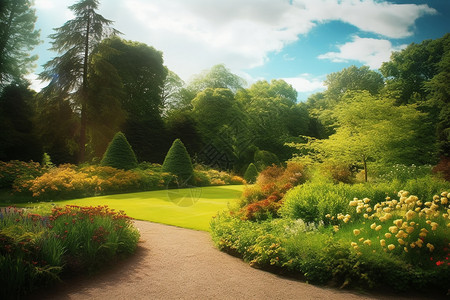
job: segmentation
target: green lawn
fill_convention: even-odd
[[[58,205],[62,205],[71,204],[83,206],[89,206],[106,205],[117,210],[124,210],[130,216],[139,220],[143,220],[189,228],[198,230],[209,231],[210,218],[219,212],[227,208],[227,204],[234,199],[238,198],[242,193],[244,186],[240,185],[233,185],[231,186],[205,187],[201,188],[185,189],[164,190],[126,194],[120,194],[52,202]],[[47,202],[37,204],[41,206],[51,205]]]

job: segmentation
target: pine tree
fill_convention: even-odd
[[[173,143],[166,156],[164,162],[161,169],[165,172],[169,172],[177,176],[180,183],[186,183],[192,179],[193,173],[193,168],[192,164],[191,159],[184,145],[180,139],[176,139]]]
[[[85,158],[88,94],[88,85],[89,61],[90,55],[95,48],[104,38],[120,34],[120,32],[110,27],[114,23],[96,12],[99,5],[99,0],[81,0],[68,8],[74,13],[75,18],[66,22],[63,26],[55,29],[56,32],[49,37],[53,39],[51,50],[58,52],[60,56],[56,57],[44,65],[45,71],[40,74],[41,79],[51,81],[46,91],[60,93],[78,104],[81,114],[81,120],[79,144],[79,162],[83,162]]]
[[[128,142],[125,136],[122,132],[118,132],[114,137],[110,143],[105,153],[100,165],[113,167],[119,169],[129,170],[137,167],[137,160],[134,152],[131,146]]]

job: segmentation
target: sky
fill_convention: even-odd
[[[366,65],[376,71],[384,61],[388,61],[392,51],[399,51],[411,43],[419,43],[427,39],[437,39],[450,31],[450,0],[258,0],[101,0],[98,12],[106,18],[114,21],[114,27],[123,33],[122,38],[145,43],[163,52],[164,64],[187,82],[195,75],[218,64],[224,64],[231,72],[244,78],[249,85],[259,80],[284,79],[298,91],[300,101],[305,101],[309,95],[326,89],[323,83],[327,75],[353,65],[359,66]],[[33,50],[39,57],[35,73],[29,76],[33,83],[32,87],[37,90],[46,84],[35,80],[37,74],[43,70],[41,65],[59,54],[49,51],[50,43],[49,35],[53,33],[53,29],[61,26],[74,16],[68,8],[76,0],[35,0],[37,19],[36,27],[41,30],[42,43]]]

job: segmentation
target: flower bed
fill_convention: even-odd
[[[43,215],[22,209],[11,208],[2,208],[0,212],[0,271],[0,280],[3,286],[0,290],[0,299],[16,298],[29,292],[38,287],[53,283],[66,273],[81,272],[92,272],[101,266],[107,264],[116,257],[133,253],[139,239],[139,233],[128,216],[123,211],[117,212],[105,206],[93,207],[72,206],[56,207],[50,212]]]

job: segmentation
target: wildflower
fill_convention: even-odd
[[[406,233],[402,230],[400,230],[396,235],[397,238],[407,238],[408,234]]]
[[[377,223],[372,223],[374,224],[371,224],[370,228],[373,229],[375,229],[377,225],[375,224]]]
[[[353,242],[351,242],[351,246],[354,247],[358,246],[357,245],[357,243]]]
[[[389,229],[390,232],[394,234],[398,232],[398,227],[396,226],[390,226]]]
[[[447,197],[448,193],[448,192],[445,191],[441,193],[442,198],[443,197]]]
[[[335,225],[334,224],[333,229],[336,233],[339,229],[339,226],[338,225]]]
[[[366,246],[371,246],[371,242],[372,243],[370,239],[368,239],[364,241],[363,244],[368,245]]]
[[[387,238],[391,238],[392,234],[391,236],[391,233],[386,233],[385,236]]]
[[[400,228],[402,226],[403,220],[401,219],[397,219],[392,222],[396,225],[396,226]]]
[[[358,204],[357,198],[354,198],[354,200],[349,202],[349,206],[357,206]]]
[[[372,213],[372,208],[370,207],[369,207],[365,210],[370,213],[371,211]]]
[[[404,251],[407,252],[408,252],[408,251],[407,247],[404,247]]]
[[[431,224],[431,229],[434,231],[437,229],[438,225],[436,222],[431,222],[430,226]]]
[[[370,218],[369,217],[367,213],[366,213],[362,216],[366,219]]]
[[[389,250],[391,251],[395,249],[395,245],[391,244],[389,244],[388,247]]]
[[[415,243],[411,243],[410,246],[411,248],[415,248],[416,244]]]
[[[402,239],[400,238],[399,237],[398,242],[400,245],[404,245],[405,243],[406,242]]]
[[[416,213],[414,211],[410,210],[405,214],[407,220],[409,221],[410,219],[411,221],[412,217],[413,219]]]
[[[386,245],[386,243],[384,239],[381,239],[380,241],[380,245],[383,247],[387,246]]]
[[[376,226],[375,230],[378,231],[379,231],[383,228],[381,227],[383,226],[380,225]]]
[[[360,234],[360,230],[358,229],[354,229],[353,232],[354,235],[356,236]]]
[[[414,227],[410,226],[409,225],[406,229],[406,231],[409,235],[410,234],[414,231]]]
[[[384,209],[383,207],[383,211],[387,213],[391,212],[393,210],[389,207],[385,207]]]
[[[414,243],[420,248],[423,246],[423,242],[420,238]]]
[[[364,238],[362,236],[359,240],[359,242],[363,242],[364,240]]]
[[[431,244],[429,243],[428,242],[426,246],[429,248],[430,252],[433,252],[435,247]]]

